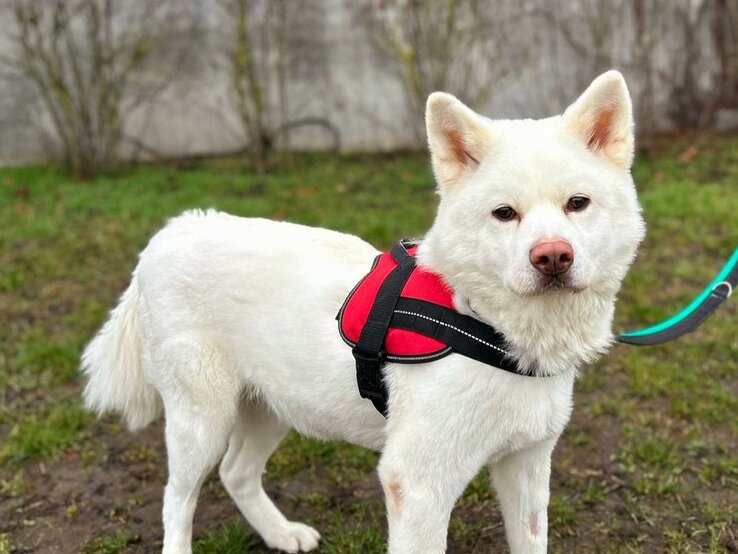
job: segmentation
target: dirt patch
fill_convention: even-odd
[[[17,472],[4,468],[0,475],[7,483],[14,482],[21,491],[10,490],[0,496],[0,533],[10,534],[14,552],[61,554],[81,552],[96,539],[125,530],[133,536],[125,552],[135,554],[160,552],[162,539],[161,511],[163,487],[166,481],[166,456],[163,443],[163,426],[161,422],[135,435],[122,431],[105,438],[105,451],[88,460],[77,451],[71,451],[55,462],[26,464]],[[381,509],[383,501],[381,488],[374,472],[340,486],[332,483],[326,471],[309,471],[289,479],[271,480],[265,477],[265,489],[289,519],[314,519],[319,506],[310,506],[305,497],[326,499],[332,509],[360,500],[375,510]],[[194,534],[195,538],[219,525],[242,520],[240,513],[219,482],[217,472],[213,471],[202,488],[195,517]],[[256,550],[267,552],[266,546]],[[103,424],[96,426],[100,432]]]
[[[109,434],[110,424],[98,423],[95,427],[103,441],[104,450],[93,454],[71,451],[53,463],[23,465],[20,474],[29,487],[23,494],[5,493],[0,500],[0,533],[9,533],[16,553],[81,553],[94,539],[126,530],[131,536],[125,552],[140,554],[158,552],[162,548],[161,503],[166,471],[161,422],[135,436],[125,431]],[[620,544],[636,544],[643,551],[665,551],[668,532],[679,532],[684,526],[677,516],[650,518],[648,513],[630,510],[629,478],[615,461],[621,439],[620,427],[613,417],[590,418],[584,411],[576,412],[571,425],[556,450],[552,483],[552,495],[550,539],[553,549],[569,552],[600,552],[615,540]],[[374,471],[368,470],[337,482],[335,474],[340,474],[341,460],[335,460],[332,467],[306,469],[289,478],[265,479],[267,491],[289,518],[307,520],[317,525],[362,506],[370,513],[366,525],[378,526],[386,537],[382,492]],[[507,552],[503,522],[493,494],[488,491],[464,497],[454,512],[449,533],[449,553]],[[240,515],[213,472],[202,489],[195,518],[194,537],[225,523],[242,521]],[[669,513],[668,505],[676,502],[672,496],[649,501],[653,513]],[[735,546],[735,529],[725,530],[719,547],[730,553]],[[704,490],[703,500],[728,501],[735,493]],[[3,469],[2,478],[9,481],[19,474]],[[582,394],[580,400],[588,402],[599,395]],[[268,552],[262,544],[249,552]],[[600,492],[591,498],[586,497],[594,489]],[[586,444],[578,443],[586,435]]]

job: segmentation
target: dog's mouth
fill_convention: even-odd
[[[540,294],[563,292],[572,292],[577,293],[582,291],[587,288],[586,284],[578,283],[575,282],[568,273],[561,275],[555,276],[548,278],[542,279],[542,282],[539,286]]]
[[[541,276],[534,285],[528,288],[517,291],[522,296],[535,296],[551,294],[572,293],[577,293],[581,292],[587,288],[586,284],[577,283],[567,274],[558,275],[545,277]]]

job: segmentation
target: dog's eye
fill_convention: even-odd
[[[567,203],[566,208],[566,212],[577,212],[582,211],[587,208],[590,203],[590,199],[588,197],[581,195],[575,195],[570,198]]]
[[[501,206],[492,211],[492,213],[495,218],[503,222],[510,221],[516,218],[518,214],[514,209],[509,206]]]

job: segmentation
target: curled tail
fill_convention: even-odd
[[[137,275],[134,271],[130,286],[123,294],[116,308],[112,311],[108,320],[86,348],[82,356],[81,370],[89,379],[83,394],[86,407],[98,413],[109,411],[120,412],[131,431],[143,428],[158,416],[161,408],[160,398],[156,390],[145,378],[142,366],[142,347],[139,323],[139,291]]]

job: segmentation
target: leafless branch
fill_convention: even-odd
[[[79,176],[88,177],[109,169],[116,163],[126,110],[161,92],[166,85],[165,81],[155,79],[146,87],[133,87],[136,77],[141,75],[149,57],[156,29],[156,13],[162,3],[146,0],[135,4],[127,3],[124,10],[118,0],[8,0],[15,32],[9,35],[13,50],[0,59],[7,72],[20,75],[32,82],[51,121],[50,140],[58,144],[63,161]]]
[[[254,165],[259,171],[265,171],[278,140],[285,141],[289,131],[304,124],[305,118],[291,120],[287,84],[290,80],[292,68],[299,67],[311,50],[317,47],[314,36],[310,41],[300,36],[298,31],[311,11],[323,11],[320,2],[313,1],[293,2],[286,0],[217,0],[225,16],[227,42],[221,47],[228,72],[234,107],[240,121]],[[336,129],[326,119],[320,119],[321,125],[337,133]],[[306,118],[314,124],[318,119]]]
[[[423,121],[422,115],[428,94],[435,90],[445,90],[456,93],[466,102],[478,107],[486,103],[501,84],[527,56],[531,46],[522,37],[506,31],[506,27],[525,17],[525,11],[515,2],[503,2],[494,6],[482,0],[368,0],[363,6],[360,21],[365,24],[378,54],[394,73],[404,89],[409,118],[417,135],[422,135],[422,128],[416,124]]]

